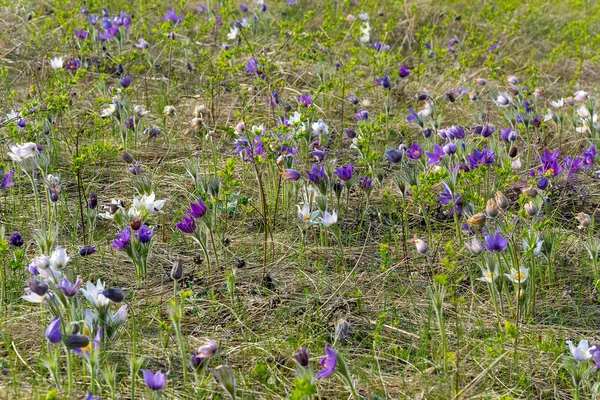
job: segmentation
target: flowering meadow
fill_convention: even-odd
[[[544,1],[312,0],[86,1],[0,1],[0,399],[502,399],[600,399],[600,229],[594,220],[600,216],[600,105],[600,3],[584,0]]]

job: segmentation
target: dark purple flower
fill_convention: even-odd
[[[517,133],[510,128],[512,127],[508,127],[505,129],[500,131],[500,136],[503,141],[508,142],[512,142],[516,141],[517,137]]]
[[[240,10],[243,12],[248,12],[249,9],[247,5],[242,3],[239,6]]]
[[[455,143],[453,142],[449,142],[445,144],[442,149],[446,155],[452,155],[456,153],[457,151],[457,147]]]
[[[583,170],[586,171],[592,166],[594,165],[597,151],[596,153],[595,145],[593,144],[592,143],[591,147],[585,150],[582,155],[583,159]]]
[[[417,143],[412,143],[410,147],[406,150],[406,154],[408,158],[413,159],[418,159],[420,158],[422,154],[422,150],[419,144]]]
[[[93,254],[97,252],[96,245],[87,245],[80,248],[79,253],[80,256],[87,256]]]
[[[540,179],[539,179],[536,184],[537,188],[538,188],[541,190],[546,190],[549,184],[549,182],[548,178],[544,177]]]
[[[449,132],[454,138],[459,139],[463,139],[465,136],[465,132],[463,127],[459,125],[457,126],[453,126],[449,128],[447,128],[447,132]]]
[[[426,152],[426,155],[428,158],[427,164],[430,165],[434,164],[435,165],[439,164],[441,159],[446,156],[446,155],[443,150],[439,145],[435,144],[434,147],[434,151],[432,152]]]
[[[122,12],[117,16],[116,15],[113,21],[115,26],[118,27],[125,27],[126,30],[129,30],[132,23],[132,19],[131,16],[126,13]]]
[[[21,128],[25,128],[27,124],[28,120],[24,118],[23,119],[19,119],[17,122],[17,126],[19,126]]]
[[[69,281],[69,280],[65,278],[61,280],[58,286],[58,287],[66,297],[71,297],[75,296],[78,292],[80,287],[83,282],[80,276],[78,276],[75,283],[74,284]]]
[[[98,198],[97,194],[93,193],[91,193],[89,197],[88,203],[88,207],[91,209],[95,209],[97,206],[98,202]]]
[[[297,170],[291,169],[284,169],[281,173],[282,176],[284,180],[289,181],[296,181],[300,179],[301,178],[301,174]]]
[[[251,73],[255,75],[260,77],[263,73],[262,71],[262,67],[258,64],[257,60],[253,58],[250,58],[246,64],[246,72]]]
[[[401,66],[399,70],[399,74],[400,78],[405,78],[409,76],[410,75],[410,71],[408,70],[406,66]]]
[[[360,189],[366,192],[368,192],[372,189],[373,179],[367,176],[363,176],[358,179],[358,185]]]
[[[24,242],[24,240],[20,233],[16,231],[12,233],[8,241],[9,245],[16,246],[14,247],[19,247],[23,246]]]
[[[306,348],[300,348],[296,354],[293,357],[300,366],[306,368],[309,364],[309,350]]]
[[[487,124],[487,123],[481,127],[480,134],[483,137],[488,137],[492,135],[495,132],[496,128],[491,124]]]
[[[391,83],[389,79],[387,72],[383,77],[379,78],[376,79],[376,83],[384,88],[389,90],[391,87]]]
[[[375,42],[372,47],[377,51],[388,51],[390,48],[390,46],[379,41],[377,42]]]
[[[135,231],[135,237],[142,243],[149,243],[152,238],[154,230],[154,228],[150,229],[146,225],[142,225],[139,230]]]
[[[190,210],[187,211],[187,214],[194,218],[199,218],[203,217],[206,213],[207,212],[207,208],[205,204],[203,202],[202,198],[199,198],[197,203],[190,203]]]
[[[320,379],[333,375],[335,371],[336,366],[338,359],[337,355],[333,349],[327,346],[325,349],[327,355],[320,360],[320,364],[323,369],[315,374],[315,378]]]
[[[500,41],[496,41],[492,46],[488,47],[488,52],[492,52],[496,50],[500,45]]]
[[[457,38],[452,38],[448,40],[447,45],[448,52],[455,53],[458,46],[459,42]]]
[[[145,383],[148,388],[153,391],[157,391],[163,389],[166,384],[166,375],[159,369],[155,374],[150,370],[142,370],[143,375]]]
[[[109,288],[111,289],[106,289],[102,291],[102,295],[114,303],[119,303],[123,301],[125,297],[125,296],[122,290],[118,288]]]
[[[342,180],[343,181],[348,181],[352,178],[353,174],[354,168],[351,163],[346,166],[342,167],[341,167],[335,170],[334,174],[338,176],[338,178]]]
[[[166,11],[166,15],[167,16],[163,17],[163,21],[170,21],[174,24],[178,24],[182,22],[183,22],[183,16],[178,16],[175,11],[176,10],[172,9]]]
[[[0,176],[3,176],[0,180],[0,190],[1,190],[14,186],[14,184],[11,180],[13,174],[13,170],[9,170],[5,175],[4,170],[0,170]]]
[[[505,251],[508,243],[508,240],[501,236],[500,231],[496,230],[495,234],[493,237],[486,232],[484,233],[485,241],[484,246],[488,251],[493,252],[501,252]]]
[[[128,168],[129,172],[133,174],[133,175],[137,175],[141,174],[141,164],[139,161],[135,161],[137,162],[132,163],[130,167]]]
[[[355,119],[360,121],[363,120],[367,120],[369,117],[369,112],[365,110],[361,110],[356,114],[355,115]]]
[[[456,213],[461,213],[463,204],[462,196],[452,193],[449,187],[444,183],[442,185],[443,190],[438,197],[438,201],[442,204],[451,206],[450,215],[452,216]]]
[[[387,150],[386,151],[385,156],[392,164],[396,164],[400,162],[401,161],[403,156],[403,152],[401,150],[395,149],[389,149]]]
[[[61,319],[59,318],[55,318],[48,326],[45,332],[45,336],[49,342],[54,344],[58,343],[62,340],[61,325]]]
[[[131,231],[130,227],[127,227],[123,232],[116,235],[117,239],[113,240],[113,245],[110,247],[121,251],[123,251],[127,249],[131,242]]]
[[[309,107],[312,103],[312,99],[310,94],[302,94],[298,99],[298,103],[300,106]]]
[[[121,79],[120,83],[123,88],[125,88],[129,87],[132,81],[132,80],[131,76],[127,75]]]
[[[256,137],[253,142],[251,142],[245,138],[241,137],[233,143],[236,147],[235,152],[241,155],[243,160],[250,163],[254,163],[257,158],[267,159],[267,154],[264,147],[264,143],[260,139],[260,137]]]
[[[407,122],[418,123],[419,119],[417,112],[412,108],[410,108],[410,111],[406,118]]]
[[[556,148],[551,154],[548,149],[544,149],[544,153],[542,156],[538,156],[539,161],[543,164],[536,169],[540,175],[544,175],[557,176],[561,172],[563,168],[558,161],[560,154]]]
[[[319,184],[326,180],[326,178],[325,171],[323,167],[318,165],[319,164],[313,164],[311,170],[312,171],[307,171],[307,174],[309,181],[313,183],[318,185]]]
[[[308,153],[311,155],[314,157],[315,157],[316,161],[319,162],[323,161],[326,155],[326,153],[322,150],[318,150],[318,149]]]
[[[82,29],[83,30],[74,30],[74,32],[76,39],[82,40],[86,40],[88,36],[88,32],[87,31]]]
[[[538,127],[540,126],[542,121],[541,120],[540,118],[536,116],[536,118],[535,116],[531,122],[533,126]]]
[[[79,69],[81,64],[80,60],[76,59],[68,62],[66,66],[66,69],[70,71],[75,71]]]
[[[574,158],[571,156],[567,156],[564,160],[564,167],[567,171],[567,177],[570,177],[578,172],[582,167],[583,159],[582,157],[578,157]]]
[[[279,104],[280,102],[280,97],[277,91],[278,90],[273,90],[271,94],[267,100],[267,104],[271,106],[274,106]]]
[[[191,234],[195,232],[196,224],[195,226],[195,221],[192,217],[184,216],[182,222],[179,222],[174,225],[183,233]]]

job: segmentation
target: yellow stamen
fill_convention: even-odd
[[[304,215],[303,218],[304,221],[306,221],[310,218],[309,217],[308,215]]]
[[[516,281],[520,282],[525,276],[525,274],[523,273],[516,273],[514,277]]]

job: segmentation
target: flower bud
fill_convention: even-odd
[[[352,128],[344,128],[343,132],[348,138],[352,139],[356,138],[357,134],[355,130]]]
[[[97,194],[93,193],[91,193],[88,202],[88,207],[91,209],[95,209],[97,206],[98,202],[98,198]]]
[[[475,255],[478,255],[483,252],[485,248],[484,247],[482,243],[474,236],[473,237],[471,243],[465,243],[470,252]]]
[[[296,354],[293,357],[300,366],[306,368],[309,364],[309,352],[307,348],[300,348]]]
[[[234,372],[232,368],[227,366],[220,365],[216,368],[211,370],[211,372],[216,380],[225,391],[229,394],[231,398],[236,399],[236,382]]]
[[[520,160],[520,158],[516,158],[511,164],[511,169],[514,171],[520,170],[522,166],[522,164]]]
[[[516,76],[512,75],[507,78],[507,82],[512,85],[515,85],[519,83],[519,79]]]
[[[90,341],[88,337],[83,335],[75,334],[68,336],[65,342],[67,348],[72,350],[77,349],[83,348],[89,345]]]
[[[351,95],[349,96],[349,100],[353,105],[357,105],[359,104],[359,100],[357,96],[353,95]]]
[[[467,219],[467,224],[472,227],[474,227],[480,230],[485,226],[486,221],[486,217],[484,213],[478,213],[474,215]]]
[[[524,205],[524,208],[527,213],[530,217],[537,215],[538,211],[538,209],[534,203],[533,202],[529,202]]]
[[[507,90],[508,93],[514,96],[517,96],[519,93],[519,89],[515,87],[509,87]]]
[[[578,228],[578,229],[582,229],[586,228],[590,226],[592,221],[590,215],[587,214],[583,212],[581,212],[576,215],[576,219],[578,220],[580,224]]]
[[[173,262],[171,271],[170,276],[172,280],[176,281],[181,279],[183,275],[183,259],[179,258]]]
[[[238,134],[241,133],[245,131],[245,123],[243,122],[239,122],[234,128],[234,129]]]
[[[132,230],[136,231],[140,229],[142,224],[142,218],[138,218],[130,222],[130,226]]]
[[[522,188],[522,194],[524,194],[532,198],[534,198],[536,197],[538,193],[537,189],[536,189],[532,187]]]
[[[97,252],[96,246],[94,245],[87,245],[80,248],[79,253],[80,256],[87,256],[93,254]]]
[[[485,86],[487,83],[485,79],[479,78],[477,79],[476,80],[477,84],[479,84],[481,86]]]
[[[489,199],[487,202],[486,207],[486,212],[487,216],[491,218],[495,218],[499,213],[499,209],[493,199]]]
[[[40,282],[34,277],[32,277],[27,281],[28,285],[28,287],[31,291],[32,292],[40,296],[44,296],[48,291],[49,287],[46,283]]]
[[[518,152],[518,147],[517,147],[513,145],[509,150],[509,157],[513,158],[517,156]]]
[[[506,210],[508,208],[509,204],[508,200],[504,194],[499,191],[495,193],[495,201],[497,206],[501,208],[500,209]]]
[[[111,301],[115,303],[119,303],[123,301],[125,296],[121,289],[115,288],[110,288],[112,289],[107,289],[102,292],[103,295]]]
[[[164,107],[163,112],[164,115],[170,117],[176,115],[176,111],[175,107],[168,105]]]
[[[418,253],[422,255],[427,255],[429,248],[427,244],[422,240],[415,237],[409,240],[410,243],[415,245],[415,247]]]

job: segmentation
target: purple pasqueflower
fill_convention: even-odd
[[[83,257],[86,256],[93,254],[97,252],[96,245],[88,245],[81,247],[79,250],[79,255]]]
[[[28,120],[24,118],[23,119],[19,119],[17,122],[17,126],[19,126],[21,128],[25,128],[27,124]]]
[[[0,170],[0,176],[3,176],[0,180],[0,190],[8,188],[14,186],[14,184],[11,180],[13,174],[13,170],[9,170],[5,175],[4,170]]]
[[[132,117],[131,117],[122,124],[128,129],[133,130],[135,126],[135,119]]]
[[[361,121],[368,120],[369,116],[369,112],[365,110],[360,110],[359,112],[354,115],[356,116],[354,116],[356,120]]]
[[[101,400],[101,398],[99,397],[94,397],[92,392],[88,390],[87,395],[84,399],[85,400]]]
[[[435,144],[434,147],[434,151],[432,152],[426,152],[426,154],[428,158],[427,165],[435,165],[439,164],[442,158],[446,156],[446,154],[443,150],[439,145]]]
[[[120,83],[123,88],[125,88],[129,87],[132,81],[132,77],[128,75],[126,75],[121,79]]]
[[[240,138],[233,143],[236,147],[235,152],[241,155],[243,160],[250,163],[254,163],[257,158],[267,159],[267,154],[264,147],[264,143],[260,139],[259,137],[256,137],[253,142],[251,142],[245,138]]]
[[[410,75],[410,71],[408,70],[406,66],[401,66],[399,70],[399,77],[401,78],[405,78],[409,76]]]
[[[263,74],[262,69],[262,67],[260,66],[255,58],[250,58],[246,64],[246,72],[251,73],[257,76],[261,76]]]
[[[411,159],[415,160],[420,158],[422,154],[422,150],[419,144],[417,143],[412,143],[409,148],[406,149],[406,156]]]
[[[583,159],[583,165],[582,170],[587,171],[590,167],[594,165],[596,156],[596,149],[594,144],[592,144],[589,148],[584,151],[582,155]]]
[[[175,225],[181,232],[185,233],[190,234],[194,233],[196,228],[195,221],[192,217],[184,216],[182,221],[175,224]]]
[[[79,275],[74,283],[71,283],[68,279],[64,278],[59,283],[58,287],[66,297],[72,297],[78,293],[80,287],[83,282],[81,277]]]
[[[391,87],[391,82],[390,82],[388,74],[386,73],[383,77],[379,78],[376,79],[376,84],[381,86],[385,89],[389,90]]]
[[[567,171],[567,177],[570,177],[575,174],[581,170],[583,162],[583,158],[581,157],[577,157],[573,158],[572,156],[567,156],[564,160],[564,167]]]
[[[538,160],[543,164],[537,168],[538,173],[542,175],[557,176],[561,172],[563,168],[558,161],[560,154],[557,149],[554,149],[552,153],[547,149],[544,149],[544,153],[542,156],[538,156]]]
[[[308,107],[313,103],[312,100],[311,96],[308,92],[308,94],[302,94],[297,100],[299,105],[307,108]]]
[[[447,185],[444,183],[442,185],[443,191],[439,194],[438,201],[442,204],[451,206],[450,215],[451,217],[456,213],[461,213],[463,204],[462,196],[453,193]]]
[[[88,36],[88,32],[85,30],[79,30],[75,29],[74,32],[76,39],[82,40],[86,40]]]
[[[500,41],[496,41],[494,44],[489,47],[488,48],[488,52],[492,52],[496,50],[500,45],[501,43]]]
[[[347,166],[344,166],[339,168],[335,170],[334,174],[338,176],[338,178],[342,180],[343,181],[348,181],[352,178],[354,170],[354,169],[353,165],[349,163]]]
[[[485,241],[484,246],[488,251],[493,252],[502,252],[506,250],[508,242],[508,240],[501,236],[500,231],[497,229],[493,237],[489,233],[484,233]]]
[[[51,322],[46,329],[45,336],[49,342],[54,344],[58,343],[62,340],[61,325],[61,318],[54,318]]]
[[[202,198],[199,198],[197,203],[190,203],[190,209],[186,213],[190,216],[194,218],[200,218],[205,215],[207,211],[207,207],[206,206],[203,202]]]
[[[457,152],[457,148],[456,143],[452,142],[449,142],[445,144],[442,149],[446,155],[452,155],[456,153]]]
[[[98,202],[98,198],[97,194],[93,193],[91,193],[89,197],[88,204],[88,208],[92,209],[96,209]]]
[[[371,46],[377,51],[388,51],[390,48],[390,46],[379,41],[377,42],[376,42]]]
[[[477,134],[481,135],[483,137],[489,137],[495,132],[496,128],[491,124],[487,123],[479,127],[477,127],[474,133]]]
[[[239,7],[242,12],[248,12],[249,10],[248,6],[246,4],[242,3],[241,4],[240,2]]]
[[[400,162],[401,161],[403,156],[403,150],[393,149],[394,148],[386,150],[385,156],[392,164],[396,164]]]
[[[600,367],[600,344],[596,344],[590,348],[589,352],[592,356],[592,360],[594,363],[594,369],[599,369]]]
[[[75,59],[68,62],[65,68],[70,71],[75,71],[79,69],[81,65],[81,63],[79,59]]]
[[[135,237],[142,243],[149,243],[152,238],[154,230],[154,228],[150,229],[146,225],[142,225],[139,230],[135,231]]]
[[[457,126],[452,126],[448,128],[446,130],[453,138],[462,139],[465,137],[465,132],[463,127],[459,125]]]
[[[368,192],[372,189],[373,179],[372,179],[368,176],[363,176],[358,179],[358,185],[361,190]]]
[[[315,184],[319,184],[324,181],[326,180],[326,178],[325,169],[317,164],[313,164],[311,170],[312,171],[307,171],[307,174],[309,181]]]
[[[459,43],[459,40],[456,38],[452,38],[448,40],[447,45],[448,52],[455,53]]]
[[[110,247],[120,251],[125,251],[127,248],[131,243],[131,231],[130,227],[126,227],[122,233],[120,233],[116,234],[117,239],[113,240],[113,245]]]
[[[137,175],[141,174],[141,163],[138,161],[133,162],[129,168],[128,167],[129,172],[133,174],[133,175]]]
[[[278,90],[273,90],[271,94],[268,98],[267,101],[267,105],[274,106],[278,105],[280,102],[280,97],[278,92],[276,91]]]
[[[408,122],[417,123],[419,122],[419,117],[416,111],[411,107],[409,111],[410,111],[406,118],[407,123]]]
[[[537,181],[536,185],[538,189],[542,190],[546,190],[549,184],[549,179],[545,177],[543,177]]]
[[[114,17],[113,22],[115,27],[119,27],[123,26],[127,30],[129,30],[132,23],[133,22],[131,17],[128,13],[121,12],[119,15]]]
[[[472,155],[467,155],[467,159],[471,168],[471,169],[475,169],[479,167],[479,166],[490,165],[494,163],[496,154],[486,147],[481,151],[475,149]]]
[[[23,246],[24,242],[24,240],[20,233],[16,231],[12,233],[8,241],[8,244],[16,247],[20,247]]]
[[[153,391],[157,391],[163,389],[166,384],[166,375],[160,369],[155,373],[148,369],[149,370],[142,370],[143,375],[145,383],[148,388]]]
[[[323,369],[315,374],[315,378],[320,379],[330,376],[334,374],[338,359],[337,355],[333,349],[329,347],[325,347],[326,356],[321,359],[319,363]]]
[[[513,142],[517,140],[517,132],[513,131],[511,127],[507,127],[506,129],[500,131],[500,136],[503,141],[508,142]]]
[[[102,338],[102,327],[98,327],[98,329],[95,338],[90,341],[88,337],[87,345],[80,347],[75,348],[74,351],[77,355],[82,356],[89,356],[92,349],[97,349],[100,347],[100,343]],[[82,336],[80,335],[74,335],[77,336]]]
[[[135,45],[135,47],[139,48],[140,49],[146,49],[149,47],[149,43],[145,40],[142,38],[141,37]]]
[[[183,16],[178,16],[173,8],[172,10],[167,10],[166,13],[165,17],[163,17],[163,21],[169,21],[173,23],[174,24],[178,24],[182,22],[183,22]]]
[[[325,151],[317,149],[309,153],[311,155],[314,157],[315,157],[316,161],[319,162],[323,161],[326,155]]]
[[[296,181],[300,179],[301,175],[299,171],[292,169],[284,169],[281,173],[282,176],[284,180],[289,181]]]

